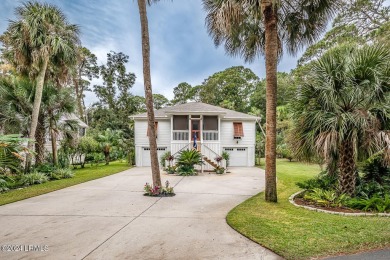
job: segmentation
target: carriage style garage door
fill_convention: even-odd
[[[248,148],[244,147],[236,148],[226,148],[225,146],[224,150],[230,154],[229,166],[248,166]]]
[[[150,148],[148,147],[143,147],[142,150],[142,166],[151,166],[150,152]],[[158,156],[158,160],[160,160],[161,155],[167,151],[168,151],[167,147],[158,147],[157,150]]]

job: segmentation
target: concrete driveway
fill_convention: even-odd
[[[231,208],[264,189],[264,172],[257,168],[230,168],[231,173],[220,176],[206,173],[198,176],[185,177],[162,175],[163,181],[168,180],[175,187],[176,197],[158,198],[142,196],[144,183],[151,180],[150,168],[134,168],[120,173],[22,201],[0,207],[0,242],[1,248],[0,259],[209,259],[280,259],[277,255],[265,249],[237,233],[226,224],[225,217]],[[7,252],[7,250],[16,250],[20,252]],[[12,249],[7,245],[16,245]],[[30,246],[39,246],[34,249]]]

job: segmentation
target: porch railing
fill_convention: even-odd
[[[178,141],[188,141],[189,139],[189,131],[187,130],[173,130],[173,140]]]
[[[203,131],[203,140],[206,141],[214,141],[219,140],[219,136],[218,131],[213,131],[207,130],[209,131]]]

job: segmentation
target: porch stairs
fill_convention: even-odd
[[[213,161],[208,158],[209,157],[203,156],[203,160],[207,162],[209,164],[215,169],[218,168],[218,165]]]

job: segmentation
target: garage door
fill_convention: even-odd
[[[248,148],[244,147],[245,148],[242,147],[238,148],[224,148],[224,151],[228,152],[230,154],[229,165],[230,166],[248,166]]]
[[[148,147],[143,147],[142,150],[142,166],[151,166],[150,152],[150,148]],[[161,155],[168,151],[167,147],[158,147],[157,150],[158,156],[159,161],[161,156]]]

